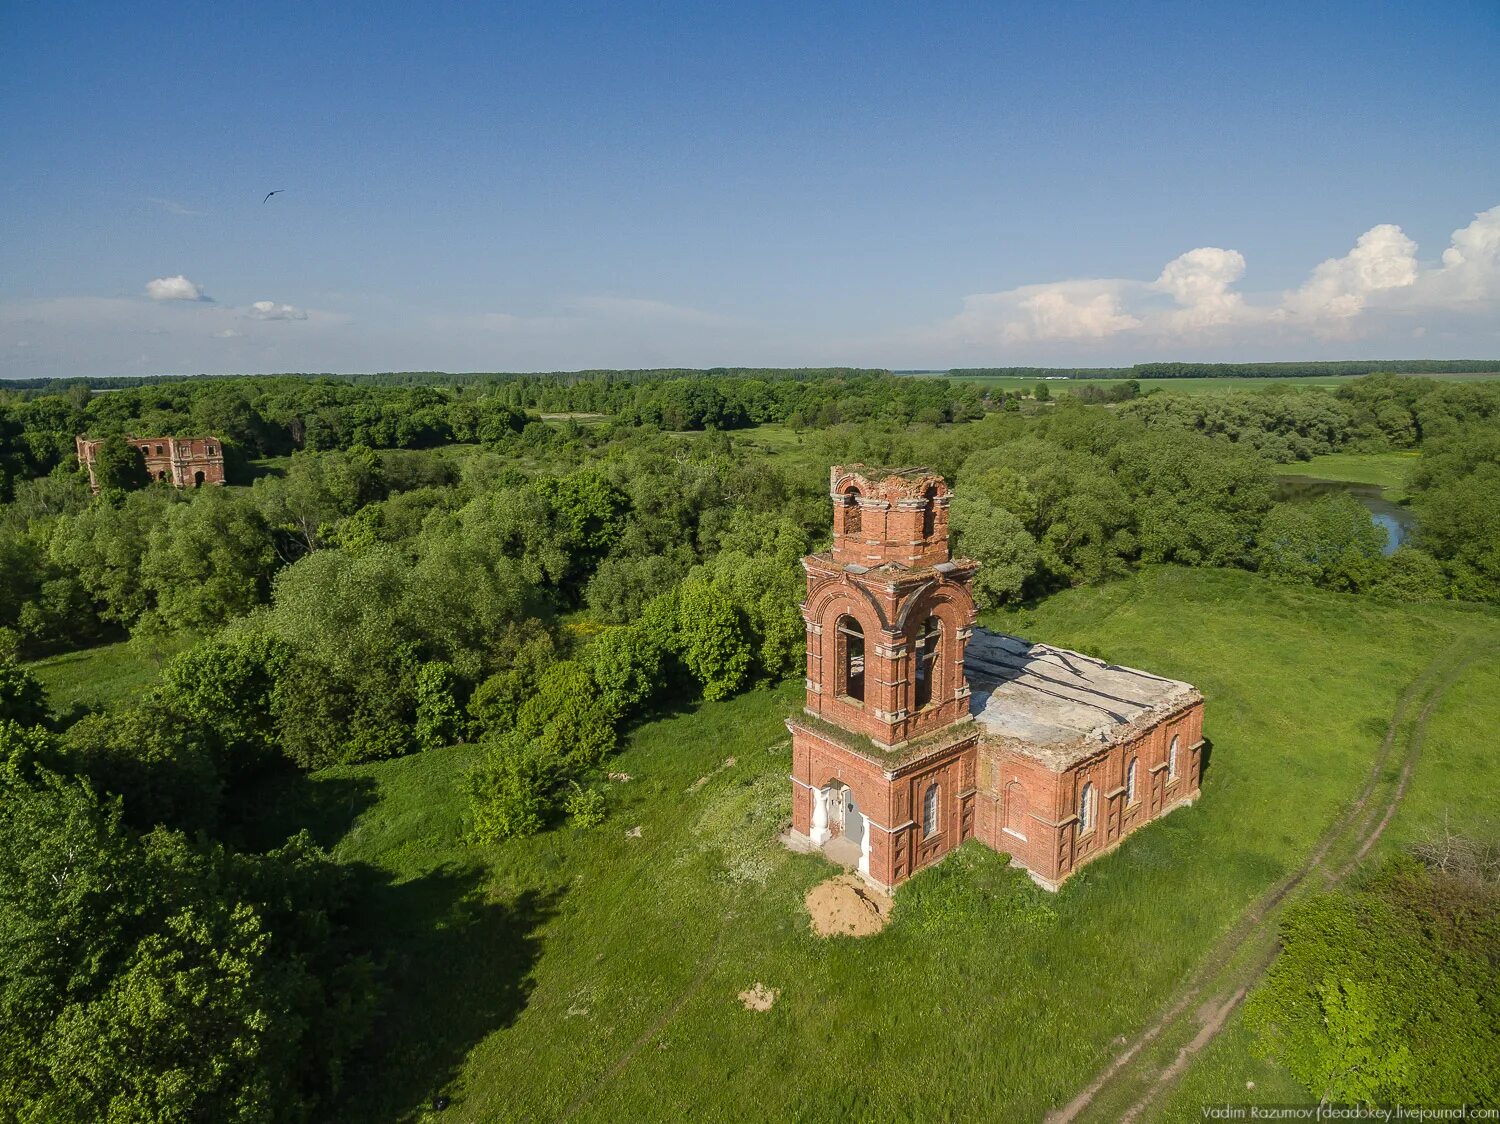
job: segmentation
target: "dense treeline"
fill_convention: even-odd
[[[273,375],[226,374],[121,376],[19,379],[7,380],[6,388],[33,393],[62,394],[80,386],[94,390],[114,390],[173,383],[275,378],[296,378],[351,382],[360,385],[387,386],[460,386],[528,379],[565,383],[602,380],[636,383],[686,378],[756,378],[777,381],[784,379],[808,379],[888,374],[883,368],[789,368],[721,367],[713,368],[586,369],[574,371],[528,372],[456,372],[424,371],[384,372],[352,375],[329,372],[286,372]]]
[[[675,430],[734,429],[780,421],[798,428],[865,421],[941,423],[976,417],[1001,400],[973,386],[933,380],[901,380],[889,375],[796,372],[764,378],[728,374],[705,377],[674,377],[676,372],[601,373],[567,377],[519,376],[459,386],[399,385],[376,381],[279,377],[151,383],[94,395],[85,384],[74,384],[61,394],[22,395],[0,392],[0,500],[10,497],[16,480],[44,475],[72,459],[75,434],[214,435],[223,440],[231,476],[243,475],[243,459],[351,447],[420,449],[455,443],[498,442],[526,427],[526,411],[608,414],[619,424]]]

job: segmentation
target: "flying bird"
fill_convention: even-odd
[[[263,199],[263,204],[276,194],[281,193],[286,189],[275,189],[277,190],[269,191]]]

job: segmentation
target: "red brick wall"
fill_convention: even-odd
[[[834,568],[826,559],[815,556],[804,560],[809,586],[803,610],[807,628],[806,708],[827,720],[889,746],[935,731],[969,715],[969,690],[963,674],[964,653],[976,612],[967,584],[973,569],[954,570],[952,575],[930,575],[900,584],[886,575],[861,575]],[[863,634],[865,658],[864,697],[862,704],[842,694],[842,646],[838,626],[842,617],[854,620]],[[937,617],[941,627],[931,702],[915,710],[915,642],[928,617]]]
[[[942,477],[934,473],[869,478],[856,466],[833,466],[830,475],[830,495],[833,505],[833,559],[841,565],[852,563],[872,568],[895,560],[912,567],[931,565],[948,560],[948,519],[949,489]]]
[[[941,756],[921,762],[908,773],[899,773],[889,780],[883,768],[791,720],[793,740],[793,829],[804,837],[812,830],[812,789],[821,789],[837,782],[848,786],[865,818],[870,841],[869,875],[886,886],[898,885],[919,868],[935,861],[974,833],[975,741],[957,744]],[[930,837],[922,836],[922,801],[929,785],[939,785],[938,830]]]

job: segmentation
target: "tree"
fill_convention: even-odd
[[[124,490],[140,489],[150,483],[150,476],[146,468],[144,456],[139,448],[128,443],[122,435],[114,434],[101,440],[95,450],[94,461],[94,478],[99,490],[119,489]]]
[[[288,543],[283,552],[286,560],[321,549],[338,519],[351,515],[364,505],[383,497],[384,487],[379,461],[371,449],[361,447],[346,452],[295,453],[284,477],[261,477],[253,483],[253,499],[270,525],[283,533]]]
[[[1396,1102],[1493,1104],[1500,1095],[1500,1076],[1490,1061],[1500,1052],[1500,1020],[1495,1019],[1495,964],[1500,962],[1500,897],[1492,881],[1423,865],[1400,855],[1349,888],[1318,895],[1289,905],[1281,924],[1281,953],[1244,1008],[1246,1025],[1256,1036],[1256,1051],[1279,1060],[1321,1102],[1370,1105]]]
[[[261,514],[248,502],[224,489],[205,489],[195,493],[191,501],[170,506],[152,532],[141,565],[141,585],[154,597],[155,607],[150,619],[154,625],[168,630],[206,632],[232,618],[247,613],[266,599],[277,558],[271,531]]]
[[[981,566],[971,585],[976,600],[983,608],[994,608],[1020,599],[1026,585],[1040,566],[1040,555],[1035,541],[1017,516],[995,504],[988,495],[977,490],[956,494],[950,509],[950,521],[955,537],[955,551],[980,562]]]
[[[680,576],[680,570],[670,559],[659,554],[606,557],[600,564],[585,588],[585,599],[590,608],[603,620],[616,624],[626,624],[637,617],[646,602],[673,584]]]
[[[195,723],[165,706],[160,697],[147,698],[140,707],[86,716],[69,728],[62,738],[61,757],[69,771],[88,777],[96,791],[122,796],[126,820],[143,830],[159,824],[190,830],[202,830],[214,827],[224,786],[206,735]]]
[[[684,664],[701,685],[704,698],[713,701],[729,697],[743,685],[752,664],[752,650],[741,616],[731,601],[704,577],[694,575],[681,585],[677,601],[677,649]]]
[[[497,646],[497,659],[501,669],[479,684],[469,699],[468,711],[472,733],[502,735],[514,726],[521,707],[533,695],[543,673],[557,658],[554,642],[538,621],[530,621],[510,630]]]
[[[0,661],[0,720],[15,722],[23,726],[35,726],[47,721],[49,710],[45,690],[37,679],[26,669],[18,664],[13,658],[3,657]]]
[[[626,717],[639,713],[660,687],[664,653],[644,630],[628,627],[608,628],[594,638],[587,649],[585,660],[602,707],[610,714]]]
[[[353,883],[350,873],[332,862],[303,835],[265,855],[239,855],[161,830],[139,838],[124,828],[118,807],[76,780],[42,772],[33,784],[7,783],[0,834],[0,1118],[37,1121],[186,1120],[262,1121],[307,1119],[326,1107],[343,1064],[370,1026],[374,998],[369,961],[347,938]]]
[[[274,702],[278,683],[292,666],[295,652],[289,643],[266,631],[251,629],[225,629],[169,661],[163,669],[160,692],[165,704],[211,735],[220,774],[232,781],[263,765],[277,754]]]
[[[142,579],[142,565],[151,535],[161,521],[166,507],[182,501],[170,490],[150,489],[125,495],[119,504],[105,502],[107,496],[76,515],[59,519],[53,528],[48,553],[53,563],[74,575],[96,605],[101,619],[129,627],[153,605],[153,591]]]
[[[1350,496],[1338,495],[1301,503],[1281,503],[1272,508],[1262,527],[1256,552],[1258,566],[1263,573],[1284,580],[1299,581],[1348,592],[1360,592],[1374,583],[1382,573],[1385,532],[1371,521],[1367,510]]]

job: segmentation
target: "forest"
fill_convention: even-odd
[[[1335,389],[1205,395],[999,394],[965,382],[864,372],[665,372],[626,377],[612,372],[425,383],[285,376],[0,391],[0,798],[0,1120],[322,1119],[378,1054],[378,1013],[392,998],[393,964],[360,918],[391,891],[377,872],[335,862],[307,831],[265,837],[266,802],[318,771],[405,758],[465,742],[479,747],[462,780],[467,839],[485,846],[602,819],[606,766],[630,730],[696,702],[721,702],[802,674],[801,556],[826,542],[829,464],[929,464],[953,480],[956,550],[983,563],[974,590],[986,610],[1031,606],[1060,591],[1106,585],[1154,566],[1220,569],[1390,604],[1500,605],[1500,384],[1372,375]],[[1346,497],[1279,503],[1278,467],[1329,453],[1419,453],[1407,489],[1419,531],[1392,554],[1363,507]],[[25,661],[124,641],[162,671],[148,691],[110,708],[53,706]],[[183,492],[146,481],[124,434],[212,434],[224,441],[232,486]],[[97,497],[72,456],[78,433],[106,438]],[[1400,870],[1332,910],[1387,909]]]

